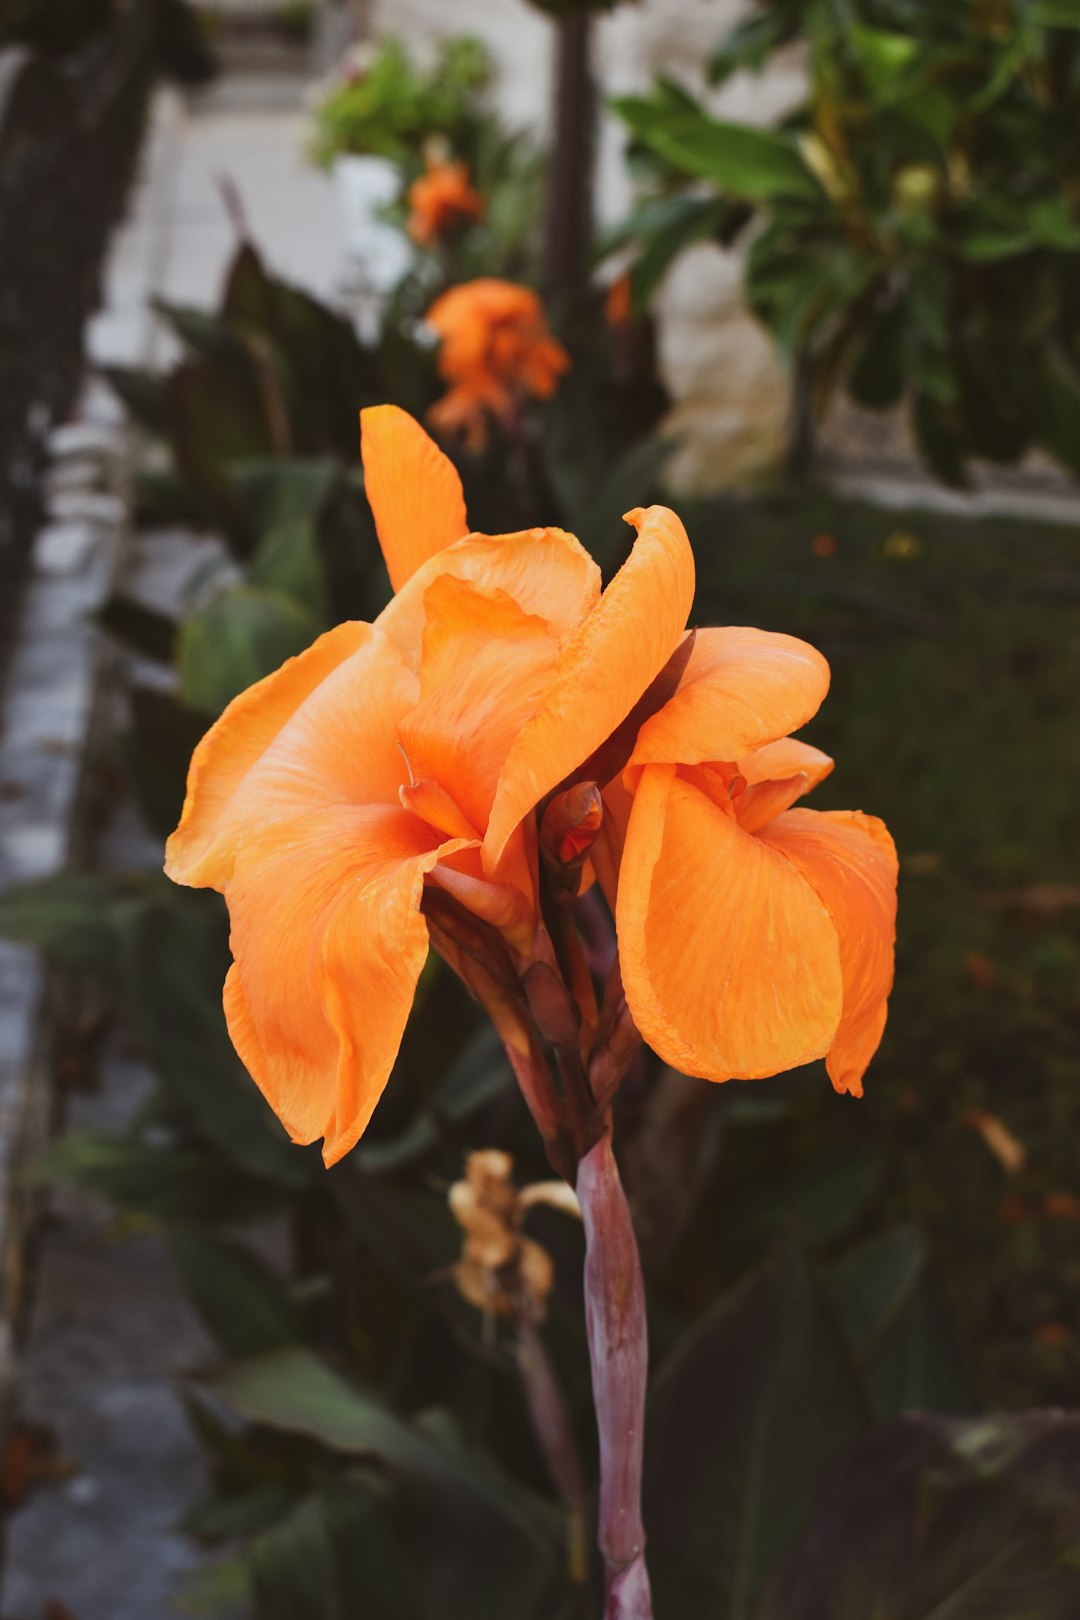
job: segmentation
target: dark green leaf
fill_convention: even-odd
[[[134,1137],[105,1136],[83,1131],[70,1131],[38,1156],[33,1173],[45,1181],[79,1186],[129,1214],[157,1221],[201,1221],[235,1223],[264,1219],[275,1211],[279,1196],[263,1182],[256,1182],[233,1169],[229,1175],[221,1175],[219,1165],[204,1152],[173,1146],[151,1146]]]
[[[978,1409],[954,1336],[926,1272],[924,1244],[913,1227],[900,1227],[860,1246],[829,1269],[828,1286],[838,1317],[848,1334],[879,1416],[890,1417],[912,1408],[967,1414]]]
[[[646,1423],[645,1516],[658,1616],[693,1616],[711,1620],[749,1620],[763,1581],[808,1522],[821,1467],[865,1426],[867,1410],[849,1354],[803,1262],[790,1254],[772,1261],[698,1321],[661,1369],[651,1391]]]
[[[167,882],[154,873],[64,873],[7,891],[0,899],[0,935],[42,951],[53,965],[86,973],[115,985],[125,972],[127,943],[134,940],[147,910],[167,895]]]
[[[156,373],[130,367],[114,366],[104,368],[104,376],[137,424],[156,437],[167,437],[170,421],[166,378]]]
[[[171,663],[175,650],[178,625],[172,617],[130,596],[115,594],[110,596],[95,616],[100,626],[134,652],[158,662]]]
[[[797,25],[778,8],[766,10],[744,19],[727,34],[710,59],[708,67],[708,81],[714,85],[721,85],[735,72],[741,69],[761,70],[769,55],[795,34]]]
[[[919,392],[914,397],[912,408],[912,423],[917,445],[930,470],[946,485],[962,488],[968,484],[963,441],[958,434],[950,413],[927,393]]]
[[[412,1563],[427,1602],[446,1612],[468,1613],[471,1620],[502,1620],[509,1615],[542,1620],[562,1614],[565,1597],[557,1519],[516,1485],[465,1452],[441,1446],[305,1350],[290,1349],[230,1367],[210,1382],[215,1393],[247,1420],[304,1437],[337,1453],[359,1457],[386,1467],[399,1484],[413,1546]]]
[[[404,1554],[394,1538],[392,1516],[387,1503],[374,1487],[365,1488],[341,1479],[300,1503],[277,1525],[257,1536],[247,1555],[258,1620],[345,1620],[355,1614],[367,1620],[420,1620],[421,1611],[413,1595],[413,1579]]]
[[[612,105],[637,138],[688,174],[708,179],[732,195],[754,203],[776,197],[794,197],[820,201],[823,197],[820,185],[803,160],[796,139],[784,133],[716,121],[700,109],[675,112],[655,98],[617,98]]]
[[[215,717],[237,694],[279,667],[286,659],[304,650],[318,635],[321,625],[306,607],[277,591],[247,584],[225,591],[207,606],[186,619],[181,629],[178,651],[178,669],[181,697],[190,707]]]
[[[231,1356],[247,1356],[295,1342],[300,1336],[300,1319],[285,1294],[284,1286],[252,1252],[209,1231],[188,1226],[171,1226],[165,1235],[182,1274],[189,1296],[223,1350]]]
[[[1080,1419],[1074,1414],[1035,1412],[963,1422],[917,1413],[885,1426],[850,1449],[828,1473],[812,1527],[770,1585],[757,1620],[953,1620],[1072,1620],[1080,1608]]]

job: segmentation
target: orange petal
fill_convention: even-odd
[[[740,758],[737,762],[738,772],[750,787],[766,782],[784,779],[797,774],[806,775],[810,789],[830,774],[834,766],[832,758],[820,750],[793,737],[784,737],[775,742],[769,743]]]
[[[434,777],[452,797],[473,827],[485,828],[500,773],[517,734],[535,711],[548,684],[560,647],[543,618],[525,613],[504,590],[482,590],[470,582],[444,575],[429,586],[425,596],[426,623],[420,672],[421,694],[418,706],[403,719],[398,732],[414,778]]]
[[[714,1080],[758,1077],[783,1071],[824,1055],[832,1045],[841,1015],[843,991],[838,933],[822,900],[782,854],[741,830],[735,821],[669,765],[643,768],[633,803],[619,877],[616,917],[623,982],[630,1010],[645,1040],[674,1068]]]
[[[403,659],[413,668],[419,668],[423,638],[428,615],[425,603],[429,587],[441,577],[467,581],[483,590],[504,592],[524,613],[544,620],[551,634],[561,640],[573,634],[587,617],[600,597],[600,570],[575,537],[559,529],[536,528],[499,536],[471,534],[424,563],[378,618],[378,626],[392,639]]]
[[[686,764],[736,760],[802,726],[815,714],[829,686],[829,668],[823,656],[808,644],[790,636],[742,627],[700,629],[677,693],[642,727],[630,764],[659,763]]]
[[[522,729],[512,749],[497,792],[484,845],[485,862],[493,865],[517,823],[608,737],[671,657],[682,637],[694,594],[694,562],[686,531],[674,512],[656,506],[626,514],[639,533],[630,557],[609,585],[598,605],[562,650],[554,679],[538,711]]]
[[[239,694],[198,744],[189,767],[186,798],[179,824],[166,846],[166,873],[176,882],[198,886],[215,882],[215,864],[211,855],[241,784],[300,706],[334,669],[365,646],[373,633],[369,624],[344,623],[319,638],[311,647],[256,684]]]
[[[817,892],[831,915],[839,937],[844,989],[843,1016],[826,1064],[836,1090],[862,1095],[862,1077],[879,1043],[886,1022],[887,1000],[892,984],[896,907],[897,857],[892,840],[881,820],[855,812],[818,812],[802,809],[787,811],[762,830],[758,840],[787,857]]]
[[[461,480],[454,466],[415,420],[395,405],[364,408],[360,413],[365,490],[374,515],[378,535],[393,589],[398,592],[421,564],[469,532]]]
[[[251,830],[311,810],[337,805],[392,804],[399,808],[399,789],[409,776],[397,742],[397,726],[417,698],[417,678],[402,664],[392,643],[373,626],[364,626],[361,647],[336,665],[301,701],[254,760],[243,693],[227,711],[201,746],[207,750],[194,775],[192,795],[197,812],[205,795],[212,810],[203,815],[201,844],[179,867],[170,845],[169,874],[195,886],[222,887],[228,880],[239,841]]]
[[[262,828],[245,838],[227,889],[235,961],[226,983],[225,1006],[231,1035],[242,1060],[295,1141],[309,1143],[324,1136],[324,1159],[331,1165],[354,1145],[368,1122],[394,1064],[428,946],[427,927],[418,910],[425,873],[460,841],[432,846],[432,831],[400,807],[335,807]]]

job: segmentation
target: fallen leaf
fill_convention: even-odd
[[[972,1110],[965,1117],[966,1123],[979,1133],[990,1151],[1009,1175],[1017,1175],[1024,1167],[1027,1155],[1025,1148],[999,1117],[980,1110]]]

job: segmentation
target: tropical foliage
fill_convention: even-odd
[[[636,246],[635,287],[645,300],[674,257],[692,240],[736,241],[753,222],[746,260],[746,296],[795,372],[807,404],[820,416],[838,387],[872,410],[905,404],[920,452],[939,479],[963,484],[971,459],[1011,462],[1035,448],[1080,472],[1080,212],[1080,13],[1072,3],[960,4],[949,8],[919,0],[858,0],[852,5],[766,0],[722,42],[710,62],[709,81],[720,86],[740,68],[759,72],[781,46],[806,43],[809,88],[803,105],[772,131],[717,120],[696,97],[670,82],[616,104],[650,170],[645,201],[616,239]]]

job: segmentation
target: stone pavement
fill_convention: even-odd
[[[2,1620],[43,1620],[55,1602],[76,1620],[156,1620],[169,1614],[183,1576],[197,1569],[200,1555],[171,1528],[201,1491],[202,1465],[175,1393],[174,1380],[213,1353],[179,1286],[164,1246],[151,1234],[117,1238],[105,1212],[80,1196],[54,1197],[38,1245],[28,1326],[15,1366],[15,1400],[22,1419],[50,1428],[72,1472],[32,1491],[8,1522],[0,1601]],[[60,869],[74,857],[89,719],[100,702],[102,649],[87,617],[104,597],[116,572],[166,606],[190,560],[190,537],[130,536],[119,499],[132,444],[107,393],[91,385],[78,422],[64,429],[58,442],[49,524],[37,538],[31,586],[0,723],[0,886]],[[167,91],[159,99],[130,216],[114,243],[102,311],[91,325],[90,354],[99,363],[139,364],[164,359],[169,341],[148,307],[154,296],[203,305],[215,298],[236,238],[219,190],[222,176],[237,187],[252,234],[276,269],[321,295],[332,294],[343,267],[331,184],[304,160],[302,86],[295,80],[232,79],[191,105]],[[35,1025],[44,983],[30,955],[4,946],[0,950],[0,1118],[8,1141],[42,1129],[45,1055]],[[139,1105],[152,1080],[117,1039],[108,1044],[95,1090],[73,1094],[66,1112],[71,1125],[117,1129]],[[161,853],[122,811],[94,853],[103,864],[155,864]],[[11,1349],[0,1341],[0,1385],[12,1366]]]

